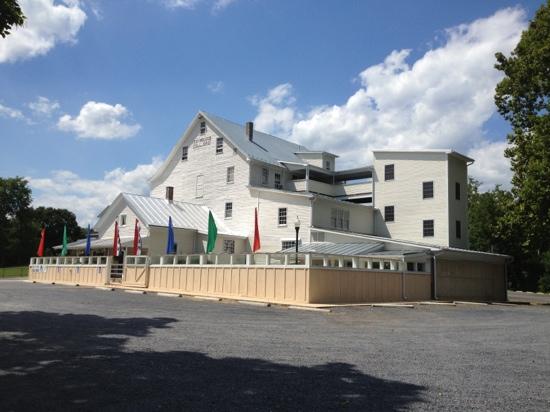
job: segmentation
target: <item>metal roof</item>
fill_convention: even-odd
[[[112,238],[103,238],[101,239],[91,239],[91,249],[108,248],[112,248],[114,239]],[[85,249],[87,239],[84,238],[67,244],[68,249],[72,250],[75,249]],[[131,246],[133,243],[133,237],[121,237],[121,243],[123,247]],[[53,247],[53,249],[62,249],[62,245],[58,245]]]
[[[311,242],[307,243],[299,244],[299,253],[315,253],[331,255],[362,256],[365,256],[372,252],[383,249],[383,243],[343,243],[321,242]],[[291,253],[295,251],[295,248],[289,248],[281,251],[285,253]]]
[[[182,202],[174,201],[171,202],[165,199],[126,193],[121,194],[128,205],[146,226],[152,226],[167,227],[169,216],[172,220],[173,228],[179,228],[197,230],[202,233],[208,233],[208,217],[210,209],[205,206]],[[224,223],[213,214],[214,219],[219,233],[228,235],[243,236],[235,233],[226,227]]]
[[[298,153],[304,153],[308,152],[315,153],[319,151],[310,151],[305,147],[254,129],[253,138],[251,142],[246,135],[244,126],[212,114],[201,111],[200,113],[208,120],[223,134],[241,150],[248,158],[275,165],[280,166],[279,161],[286,161],[291,162],[304,163],[304,161],[295,154]]]

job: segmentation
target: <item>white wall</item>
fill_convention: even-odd
[[[349,231],[358,233],[369,234],[373,234],[373,209],[367,206],[359,205],[348,202],[342,202],[321,198],[317,198],[313,204],[313,226],[316,227],[328,229],[334,229],[331,224],[331,209],[336,208],[349,211],[350,215],[350,226]]]
[[[373,175],[374,185],[374,205],[377,210],[375,214],[375,234],[396,239],[415,241],[436,244],[443,246],[449,246],[448,187],[447,154],[443,152],[430,153],[422,152],[389,153],[379,152],[374,152],[374,171]],[[422,199],[424,181],[434,181],[434,197],[430,199]],[[434,237],[423,237],[423,220],[434,219]],[[384,222],[383,215],[385,206],[394,206],[395,214],[395,222]],[[394,181],[384,181],[384,169],[386,164],[394,164]]]
[[[468,218],[468,202],[467,195],[468,191],[467,182],[467,163],[453,156],[449,156],[449,166],[448,171],[449,191],[448,195],[449,209],[449,218],[450,246],[467,249],[469,246]],[[461,223],[461,239],[456,238],[456,222],[458,219]],[[460,200],[456,200],[455,193],[455,183],[460,183]]]
[[[134,234],[135,222],[136,216],[130,208],[126,206],[116,215],[116,218],[119,222],[119,233],[120,237],[132,237],[133,239]],[[114,239],[114,233],[115,219],[103,233],[98,233],[98,238],[102,239],[107,238]],[[141,227],[141,234],[142,238],[148,236],[149,232],[143,223],[140,223]],[[120,223],[120,215],[126,214],[126,225],[121,227]]]

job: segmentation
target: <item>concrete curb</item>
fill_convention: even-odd
[[[326,313],[330,313],[331,311],[330,309],[320,308],[307,307],[291,305],[287,307],[289,308],[288,309],[300,310],[309,311],[322,312]]]
[[[205,296],[201,296],[197,295],[198,296],[192,296],[193,298],[201,300],[214,301],[218,301],[218,302],[222,300],[221,298]]]
[[[156,294],[157,296],[168,297],[182,297],[182,295],[181,294],[173,293],[157,292]]]
[[[239,300],[236,302],[243,304],[255,306],[266,307],[270,307],[271,305],[270,303],[254,301]]]
[[[147,292],[143,290],[143,291],[138,290],[124,289],[123,291],[126,293],[137,294],[139,294],[143,295],[147,293]]]
[[[415,306],[411,304],[394,304],[384,303],[380,303],[378,304],[373,304],[372,307],[394,308],[406,308],[411,309],[415,308]]]
[[[455,304],[478,305],[482,306],[486,306],[489,304],[485,302],[481,302],[465,301],[454,301]]]

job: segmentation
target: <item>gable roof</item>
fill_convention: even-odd
[[[190,203],[173,201],[172,203],[165,199],[126,193],[121,193],[101,216],[93,229],[99,232],[106,229],[110,226],[120,210],[127,206],[134,212],[142,224],[149,226],[167,227],[169,215],[172,219],[173,228],[178,228],[196,230],[200,233],[208,233],[208,216],[210,209],[205,206]],[[222,220],[217,218],[213,212],[213,214],[219,234],[237,237],[246,237],[245,235],[234,232],[227,228]]]
[[[311,151],[305,147],[297,144],[269,134],[254,130],[253,141],[249,140],[245,132],[245,126],[231,121],[210,113],[199,111],[195,116],[164,162],[154,175],[149,180],[153,182],[160,178],[167,170],[169,166],[179,155],[180,148],[188,137],[196,122],[204,118],[219,135],[225,138],[245,156],[249,160],[254,160],[281,167],[280,161],[286,162],[305,163],[302,159],[295,154],[308,152],[317,153],[319,151]]]

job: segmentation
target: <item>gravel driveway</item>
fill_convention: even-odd
[[[34,284],[17,281],[0,281],[0,410],[102,410],[416,410],[480,410],[487,411],[550,410],[550,306],[419,306],[414,309],[369,308],[340,308],[331,313],[307,312],[276,307],[266,308],[240,304],[103,291],[95,289]]]

